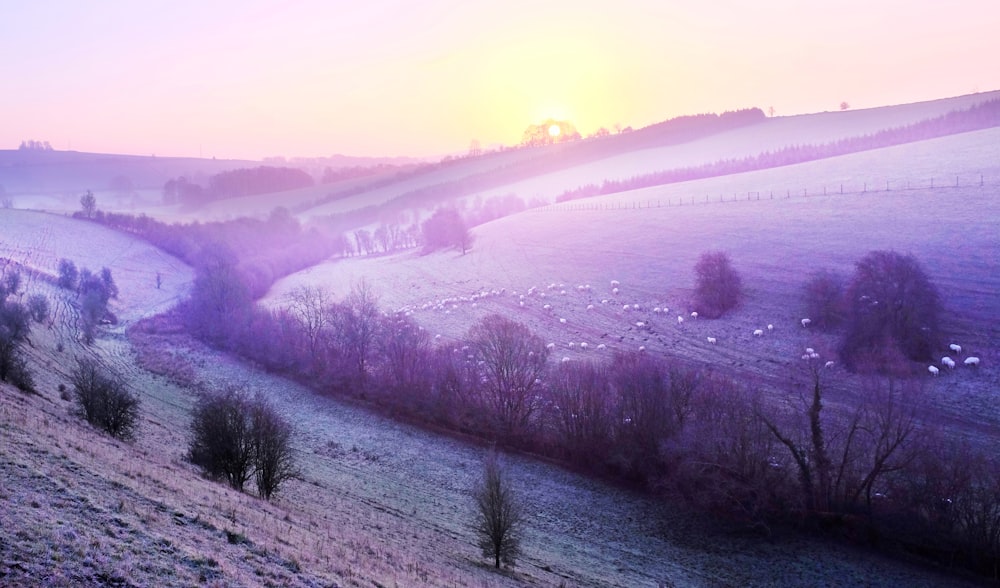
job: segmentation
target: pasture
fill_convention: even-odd
[[[940,291],[945,304],[945,329],[967,352],[984,360],[979,369],[950,371],[927,385],[942,414],[996,437],[1000,424],[995,395],[1000,388],[996,342],[1000,337],[1000,299],[990,293],[1000,291],[1000,202],[996,197],[1000,182],[997,150],[999,131],[995,129],[781,168],[571,202],[507,217],[476,228],[474,248],[464,256],[454,251],[332,260],[277,282],[264,302],[280,307],[295,288],[305,285],[324,286],[340,297],[363,278],[381,294],[385,309],[409,313],[442,343],[458,340],[480,318],[494,311],[513,317],[556,346],[555,359],[610,357],[610,351],[644,349],[747,375],[781,378],[797,363],[804,347],[818,348],[825,359],[834,359],[835,337],[802,327],[801,287],[810,272],[826,267],[850,275],[854,262],[870,250],[891,249],[916,255]],[[743,276],[748,297],[737,311],[717,321],[689,319],[694,262],[706,250],[726,250]],[[798,186],[809,180],[810,194],[823,193],[814,186],[838,185],[838,194],[784,197],[776,186]],[[703,203],[703,194],[760,192],[762,200]],[[930,189],[930,177],[947,177],[957,168],[961,184]],[[860,192],[864,182],[883,186],[889,176],[890,190]],[[769,323],[776,329],[763,338],[752,334]],[[680,198],[694,198],[697,204],[676,206]],[[851,378],[839,369],[837,375],[848,386]],[[979,172],[992,179],[980,187]],[[611,280],[619,280],[618,294],[612,291]],[[909,182],[910,190],[890,189]],[[851,193],[839,194],[841,181]]]

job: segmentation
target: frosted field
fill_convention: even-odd
[[[94,223],[57,215],[23,210],[0,209],[0,257],[18,262],[52,279],[58,275],[58,262],[63,258],[73,261],[78,269],[87,268],[97,273],[104,267],[109,267],[120,292],[118,301],[112,300],[110,306],[121,321],[128,322],[165,311],[186,296],[194,276],[193,271],[182,262],[142,240],[103,227]],[[27,289],[35,276],[21,275]],[[162,279],[161,289],[156,289],[156,275],[159,271]]]
[[[301,285],[324,286],[339,297],[364,278],[381,294],[385,309],[408,312],[444,345],[461,338],[472,324],[490,312],[500,312],[522,322],[556,346],[552,358],[610,357],[612,350],[637,350],[640,346],[740,373],[780,378],[808,345],[832,359],[837,339],[802,327],[801,285],[810,272],[825,267],[850,275],[854,262],[870,250],[889,249],[915,254],[939,288],[946,305],[945,324],[950,335],[984,363],[978,372],[960,370],[929,383],[945,417],[987,430],[992,438],[1000,434],[998,351],[994,342],[1000,339],[1000,217],[1000,158],[996,153],[1000,130],[990,130],[799,165],[567,203],[498,220],[475,229],[476,243],[465,257],[453,251],[422,255],[418,252],[330,261],[277,282],[264,303],[281,307],[290,292]],[[969,179],[974,169],[993,179],[981,187],[976,179],[961,186],[771,199],[765,190],[761,200],[636,209],[577,210],[599,202],[629,206],[739,188],[743,194],[762,186],[825,182],[862,183],[861,177],[879,178],[881,164],[910,173],[910,183],[960,167]],[[740,309],[719,321],[689,320],[694,264],[701,252],[713,249],[727,250],[744,279],[748,297]],[[773,323],[774,335],[757,339],[752,332]],[[612,293],[611,280],[620,280],[619,294]],[[891,162],[907,162],[905,169]]]

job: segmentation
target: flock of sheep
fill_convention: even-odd
[[[945,356],[941,358],[941,365],[953,370],[957,365],[956,360],[949,356]],[[980,358],[975,356],[968,356],[963,361],[963,365],[971,367],[978,367],[980,363]],[[956,355],[956,357],[960,356],[962,352],[962,347],[955,343],[949,345],[950,351]],[[934,365],[929,365],[928,370],[931,375],[936,376],[940,374],[940,369]]]
[[[428,301],[418,306],[413,305],[401,307],[397,312],[409,316],[418,311],[440,312],[447,315],[459,310],[463,304],[477,309],[479,302],[489,299],[513,302],[517,308],[526,310],[539,309],[546,315],[553,316],[562,327],[570,323],[569,318],[557,316],[556,305],[574,290],[579,294],[588,295],[583,307],[590,313],[600,306],[610,310],[619,304],[622,313],[642,312],[644,304],[633,302],[622,303],[611,298],[601,298],[598,305],[596,298],[591,293],[595,289],[589,284],[581,284],[568,290],[565,284],[554,282],[543,288],[533,286],[522,292],[515,290],[509,291],[505,288],[477,291],[465,296],[454,296]],[[585,351],[592,349],[605,350],[608,346],[603,343],[594,346],[587,342],[569,341],[564,348]],[[699,315],[697,311],[677,313],[676,322],[680,329],[686,320],[697,320]],[[653,327],[648,317],[643,320],[629,321],[630,325],[638,331],[648,331]],[[752,337],[760,338],[775,331],[775,325],[770,323],[763,328],[752,329]],[[613,298],[621,295],[621,283],[617,280],[610,280],[610,293]],[[655,317],[670,314],[670,308],[665,306],[655,306],[649,309]],[[957,364],[951,357],[946,356],[941,359],[941,365],[953,370]],[[963,364],[972,367],[979,366],[979,357],[969,356],[964,359]],[[801,359],[816,359],[820,356],[811,348],[807,348]],[[954,343],[948,347],[957,357],[961,354],[962,348]],[[810,328],[811,318],[802,318],[799,322],[803,328]],[[714,345],[720,340],[717,336],[706,336],[707,343]],[[932,364],[927,370],[933,375],[939,375],[940,369]],[[556,343],[548,343],[547,348],[553,352],[557,347]],[[827,361],[825,367],[830,368],[834,366],[834,362]],[[571,361],[571,357],[563,356],[561,362]],[[644,352],[647,348],[641,344],[637,351]],[[433,338],[438,342],[443,336],[439,334]]]

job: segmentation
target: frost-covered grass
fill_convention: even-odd
[[[280,307],[288,293],[300,285],[323,285],[340,297],[363,277],[381,293],[386,309],[407,311],[443,344],[459,339],[475,321],[491,312],[500,312],[523,322],[571,359],[608,357],[611,351],[640,349],[689,359],[741,374],[784,379],[806,346],[820,349],[825,360],[834,359],[837,337],[802,328],[801,287],[810,272],[825,267],[850,275],[854,263],[870,250],[891,249],[915,255],[940,289],[945,305],[944,324],[949,336],[963,345],[965,353],[983,358],[979,370],[959,370],[927,383],[943,416],[971,427],[983,427],[994,440],[1000,433],[996,394],[1000,387],[1000,353],[995,345],[1000,333],[1000,275],[1000,201],[995,197],[1000,183],[1000,130],[994,129],[781,168],[578,201],[504,218],[475,229],[476,244],[467,255],[451,252],[333,260],[277,282],[265,302]],[[727,250],[744,279],[748,297],[739,309],[719,321],[689,319],[694,263],[704,250]],[[882,184],[881,192],[818,195],[783,198],[781,189],[772,201],[767,186],[801,185],[808,180],[812,186]],[[762,200],[646,208],[647,203],[716,194],[720,191],[761,192]],[[577,210],[580,204],[642,203],[643,209]],[[930,190],[929,178],[945,178],[956,169],[962,171],[961,187],[943,187],[940,179]],[[506,294],[472,302],[472,294],[504,288]],[[842,370],[835,371],[846,387],[855,386]],[[777,327],[762,337],[753,337],[753,330]],[[890,191],[884,191],[884,181],[891,170]],[[611,280],[621,281],[617,295],[612,290]],[[908,182],[923,189],[900,190]],[[580,292],[576,286],[588,284],[593,289]],[[980,171],[987,185],[978,186]],[[538,289],[521,300],[532,286]]]
[[[0,258],[11,259],[29,268],[35,274],[22,276],[29,288],[32,280],[57,277],[59,260],[65,258],[74,262],[79,269],[85,267],[97,273],[103,267],[109,267],[120,292],[119,299],[111,301],[110,308],[121,321],[128,322],[166,310],[181,300],[189,292],[194,272],[184,263],[137,238],[111,230],[97,224],[54,214],[12,209],[0,209]],[[161,287],[156,287],[156,273],[161,275]]]

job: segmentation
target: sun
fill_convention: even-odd
[[[559,136],[561,132],[561,127],[557,124],[552,124],[548,129],[548,133],[551,137],[555,138]]]

